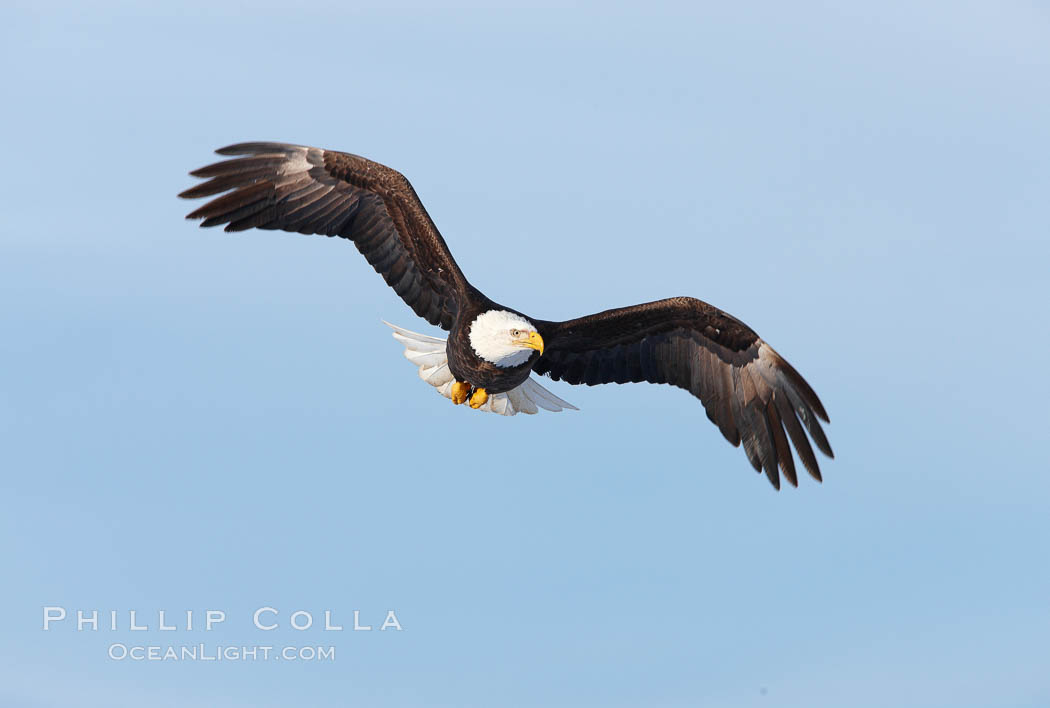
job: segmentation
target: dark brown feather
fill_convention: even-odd
[[[767,404],[767,417],[769,421],[779,463],[784,476],[792,486],[798,487],[798,482],[791,450],[783,428],[778,410],[772,398]]]
[[[189,214],[188,218],[203,219],[202,227],[226,224],[225,231],[240,231],[252,228],[273,229],[344,237],[354,242],[361,253],[419,316],[445,329],[451,329],[455,313],[464,305],[463,299],[484,297],[469,285],[409,182],[397,171],[352,154],[282,143],[256,142],[227,146],[216,151],[219,155],[246,156],[225,160],[194,170],[190,175],[210,179],[179,194],[188,199],[224,193]]]
[[[785,396],[778,395],[773,398],[780,414],[780,418],[797,453],[804,466],[811,476],[819,482],[823,480],[816,457],[792,407]]]
[[[831,458],[832,452],[817,418],[827,420],[825,409],[808,383],[748,326],[715,307],[696,299],[682,297],[607,311],[565,322],[538,322],[546,347],[533,371],[573,384],[596,384],[631,381],[664,383],[685,389],[702,401],[709,419],[716,424],[729,443],[742,446],[754,470],[765,473],[772,485],[779,489],[781,472],[794,487],[798,484],[791,443],[808,472],[819,481],[822,476],[803,426],[818,449]]]

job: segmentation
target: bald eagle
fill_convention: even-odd
[[[418,316],[450,333],[447,341],[392,326],[407,358],[419,367],[420,376],[455,404],[506,415],[575,408],[531,379],[533,373],[572,384],[647,382],[669,384],[689,391],[703,403],[707,415],[731,444],[742,445],[750,464],[780,489],[780,474],[797,487],[796,471],[788,439],[808,472],[820,482],[821,473],[806,432],[820,451],[833,458],[832,450],[818,420],[829,421],[823,405],[802,376],[742,321],[700,300],[683,296],[611,310],[568,321],[543,321],[492,301],[468,282],[409,182],[397,171],[354,154],[305,146],[268,142],[234,144],[216,151],[223,156],[236,156],[193,171],[190,175],[208,179],[178,195],[188,199],[221,194],[186,216],[202,220],[202,228],[224,224],[227,232],[257,228],[342,237],[351,240],[366,259]]]

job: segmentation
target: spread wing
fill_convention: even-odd
[[[683,388],[701,400],[710,419],[734,447],[743,442],[746,455],[756,471],[764,470],[771,483],[779,489],[778,467],[792,485],[798,486],[789,438],[803,464],[814,478],[821,481],[819,466],[804,429],[820,451],[833,458],[833,452],[817,419],[829,420],[817,395],[801,376],[748,326],[722,311],[694,298],[674,298],[651,303],[616,309],[565,322],[541,322],[537,324],[546,346],[533,371],[573,384],[590,384],[638,382],[664,383]]]
[[[256,228],[343,237],[352,240],[371,265],[419,316],[448,331],[457,310],[475,292],[464,277],[444,241],[407,179],[399,172],[356,155],[324,149],[279,143],[258,142],[237,144],[217,150],[219,155],[242,156],[203,167],[189,174],[210,179],[179,194],[183,198],[199,198],[227,192],[190,213],[186,218],[203,219],[202,227],[224,224],[227,232]]]

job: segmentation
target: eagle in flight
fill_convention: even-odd
[[[532,373],[573,384],[646,382],[676,385],[700,399],[708,417],[734,447],[742,444],[750,464],[780,489],[780,474],[797,487],[797,476],[789,439],[806,470],[820,482],[821,474],[810,441],[829,458],[834,455],[818,420],[830,421],[818,397],[799,373],[742,321],[700,300],[683,296],[611,310],[567,321],[543,321],[492,301],[468,282],[408,180],[397,171],[356,155],[312,147],[270,142],[250,142],[218,149],[217,154],[234,157],[197,169],[189,174],[207,180],[179,194],[186,199],[219,195],[188,215],[206,227],[224,224],[227,232],[256,228],[341,237],[352,241],[373,267],[419,317],[449,332],[447,341],[394,327],[394,337],[406,347],[405,356],[419,367],[420,376],[454,404],[507,415],[574,408],[530,378]]]

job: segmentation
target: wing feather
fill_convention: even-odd
[[[771,484],[779,490],[781,474],[794,487],[798,482],[792,446],[808,473],[820,482],[821,474],[810,441],[829,458],[834,455],[818,420],[829,421],[826,412],[815,392],[797,371],[745,324],[713,306],[692,298],[675,298],[624,308],[563,322],[538,322],[546,346],[533,371],[573,384],[594,384],[636,381],[670,384],[688,391],[701,400],[708,417],[733,446],[741,445],[754,470],[765,473]]]
[[[807,437],[798,421],[795,410],[790,404],[785,396],[777,395],[774,400],[780,415],[781,420],[799,457],[809,474],[819,482],[822,478],[818,462]]]
[[[409,182],[397,171],[355,155],[305,146],[267,142],[247,142],[218,149],[217,154],[234,157],[202,167],[189,174],[207,180],[180,193],[181,198],[215,197],[187,216],[207,227],[225,224],[225,231],[240,231],[253,228],[335,236],[352,240],[368,261],[417,314],[433,324],[450,330],[455,313],[471,298],[481,296],[468,283]]]
[[[767,404],[767,411],[766,416],[769,422],[781,471],[785,477],[792,486],[798,487],[797,477],[790,447],[785,434],[777,408],[771,399]]]

